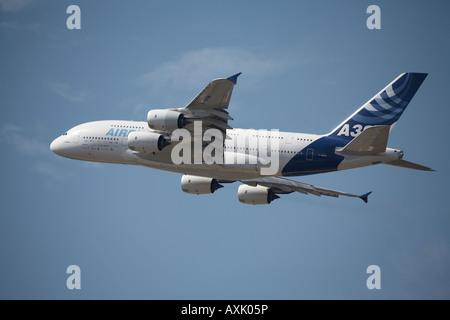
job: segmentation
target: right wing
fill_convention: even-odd
[[[283,178],[277,177],[267,177],[265,178],[249,179],[245,180],[241,180],[241,182],[250,186],[254,186],[259,185],[264,186],[271,189],[274,193],[282,194],[286,194],[294,192],[294,191],[305,194],[312,194],[318,196],[324,195],[325,196],[336,197],[343,196],[361,198],[366,204],[368,201],[368,196],[372,193],[370,192],[362,195],[358,195],[319,187]]]

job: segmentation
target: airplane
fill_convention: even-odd
[[[88,122],[75,126],[53,141],[49,147],[56,155],[77,160],[143,166],[182,174],[181,187],[184,192],[194,194],[212,194],[226,183],[239,181],[238,198],[240,202],[248,204],[269,204],[283,194],[298,193],[335,197],[342,196],[360,198],[367,204],[370,192],[360,195],[315,186],[284,178],[337,171],[381,164],[425,171],[435,171],[427,167],[404,160],[402,150],[387,147],[389,134],[428,74],[411,72],[401,74],[382,90],[330,132],[323,135],[233,128],[227,123],[233,119],[227,111],[233,89],[241,72],[230,77],[213,80],[190,102],[183,108],[153,109],[148,112],[146,121],[134,121],[112,120]],[[180,147],[186,137],[179,133],[194,134],[194,139],[185,141],[184,147],[191,146],[202,154],[214,143],[217,148],[211,155],[217,162],[203,158],[191,160],[197,156],[188,150]],[[262,171],[269,168],[266,153],[278,165],[269,173]],[[186,156],[182,162],[173,155]],[[207,138],[208,129],[214,133]]]

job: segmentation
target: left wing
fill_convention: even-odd
[[[324,195],[325,196],[336,197],[343,196],[361,198],[366,204],[368,201],[368,197],[371,193],[371,192],[361,195],[357,195],[339,191],[323,188],[287,179],[278,177],[267,177],[265,178],[251,179],[245,180],[241,180],[241,182],[250,186],[255,186],[259,185],[264,186],[271,189],[275,194],[286,194],[294,192],[294,191],[305,194],[312,194],[318,196]]]
[[[238,77],[241,73],[237,74],[225,79],[218,79],[214,80],[207,85],[185,108],[180,110],[189,121],[201,120],[203,130],[207,130],[209,128],[216,128],[225,133],[227,129],[231,129],[232,127],[228,125],[228,120],[234,120],[227,111],[233,89]],[[185,128],[191,131],[193,128],[193,124],[188,124]]]

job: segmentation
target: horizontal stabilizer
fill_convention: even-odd
[[[372,155],[382,153],[386,151],[388,139],[390,128],[390,126],[374,126],[366,129],[364,131],[342,148],[337,149],[336,151],[341,154],[356,155]]]
[[[430,168],[404,160],[399,159],[401,160],[399,160],[395,160],[390,162],[384,163],[388,165],[400,167],[412,169],[424,171],[436,171]]]

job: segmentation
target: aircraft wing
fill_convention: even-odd
[[[228,125],[228,120],[234,120],[227,111],[234,86],[237,82],[237,78],[241,73],[237,74],[225,79],[218,79],[211,81],[183,110],[185,117],[192,123],[186,126],[186,129],[191,130],[193,129],[192,121],[201,120],[203,131],[209,128],[216,128],[223,132],[233,127]]]
[[[294,192],[294,191],[305,194],[312,194],[318,196],[324,196],[337,197],[341,196],[354,197],[362,199],[366,203],[367,203],[370,192],[363,195],[357,195],[353,194],[330,189],[323,188],[287,179],[278,177],[268,177],[264,178],[259,178],[255,179],[241,180],[242,183],[252,186],[260,185],[266,187],[271,188],[274,193],[282,194],[286,194]]]

